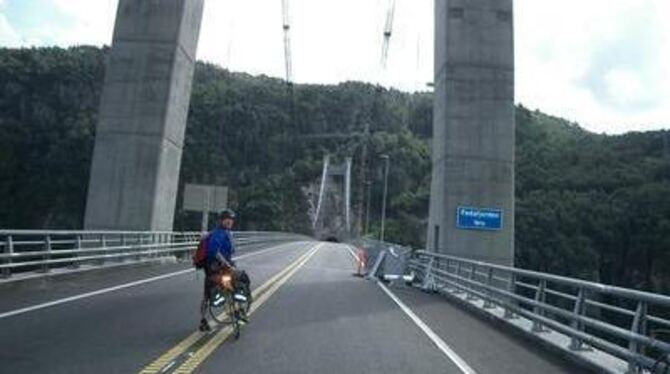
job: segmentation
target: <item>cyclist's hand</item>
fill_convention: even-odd
[[[232,259],[230,260],[226,260],[224,256],[222,254],[218,253],[217,253],[216,257],[219,262],[223,265],[228,266],[232,268],[234,268],[236,267],[235,263]]]

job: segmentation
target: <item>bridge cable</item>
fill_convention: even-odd
[[[392,35],[394,15],[395,11],[395,0],[388,0],[388,5],[385,24],[383,32],[383,38],[381,60],[381,66],[382,70],[385,70],[387,66],[388,55],[390,44],[390,40]]]
[[[291,86],[293,81],[292,72],[291,47],[290,40],[290,29],[289,6],[289,0],[282,0],[283,31],[284,39],[285,75],[287,85]]]
[[[368,177],[368,169],[372,163],[369,159],[370,155],[368,149],[372,133],[369,121],[365,121],[364,135],[362,140],[361,157],[361,162],[358,185],[357,214],[358,219],[357,226],[357,235],[362,233],[364,207],[366,207],[365,230],[368,231],[369,209],[369,201],[371,198],[370,193],[367,194],[368,203],[364,204],[366,192],[366,186],[372,184]],[[380,61],[380,78],[375,91],[374,99],[372,105],[372,112],[378,115],[378,109],[380,97],[382,90],[382,77],[386,72],[390,44],[393,28],[393,24],[396,4],[396,0],[388,0],[388,4],[387,9],[383,32],[382,50]]]
[[[316,228],[323,201],[327,181],[328,177],[328,171],[330,159],[330,156],[327,154],[324,158],[322,175],[319,193],[317,205],[316,210],[313,221],[313,230],[316,230]]]

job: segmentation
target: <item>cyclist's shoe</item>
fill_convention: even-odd
[[[199,331],[204,332],[212,331],[211,330],[211,328],[209,324],[205,318],[201,319],[199,327]]]

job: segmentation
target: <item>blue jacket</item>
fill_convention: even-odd
[[[232,257],[235,252],[234,244],[231,232],[228,229],[218,226],[213,230],[212,230],[209,236],[207,259],[208,264],[216,261],[217,253],[220,253],[229,263],[234,264]]]

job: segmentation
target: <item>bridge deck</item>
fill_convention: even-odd
[[[12,285],[0,286],[0,372],[35,372],[68,373],[76,372],[117,373],[137,373],[195,331],[202,278],[187,270],[187,265],[174,264],[116,269]],[[232,372],[294,373],[339,372],[353,373],[428,372],[461,373],[460,369],[378,285],[351,276],[353,262],[344,245],[323,244],[293,275],[268,295],[251,317],[251,324],[243,328],[241,340],[224,342],[199,364],[196,371],[206,373],[222,372],[223,368]],[[412,290],[392,289],[396,295],[474,370],[480,373],[516,373],[520,372],[575,373],[578,369],[556,361],[451,305],[439,297]],[[257,287],[307,253],[316,243],[293,243],[271,249],[257,248],[241,256],[238,263],[249,271]],[[52,306],[3,317],[3,313],[21,308],[163,274],[175,274],[169,277]],[[182,354],[168,372],[178,369],[190,355]],[[218,334],[212,334],[204,339],[210,344]]]

